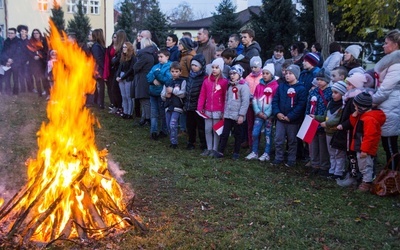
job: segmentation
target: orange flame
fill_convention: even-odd
[[[95,64],[93,58],[87,56],[78,46],[67,41],[57,32],[55,26],[51,24],[52,32],[49,41],[51,48],[57,50],[58,57],[53,69],[55,83],[51,90],[50,100],[47,106],[48,123],[43,123],[38,133],[38,148],[37,159],[28,159],[28,183],[23,190],[29,190],[28,194],[24,195],[13,209],[20,215],[24,211],[29,214],[23,223],[27,227],[32,226],[33,233],[28,230],[17,232],[21,234],[31,235],[30,239],[37,241],[49,241],[63,235],[71,223],[78,223],[79,227],[71,229],[68,235],[72,237],[81,235],[78,228],[98,229],[117,224],[116,228],[122,228],[129,225],[122,217],[121,213],[114,211],[124,211],[121,188],[114,178],[112,178],[107,169],[106,150],[98,151],[95,144],[95,138],[93,126],[98,123],[90,111],[85,106],[86,94],[95,92],[95,82],[93,78]],[[102,230],[88,230],[92,236],[102,236]],[[49,216],[43,216],[46,212]],[[4,219],[0,217],[0,221]]]

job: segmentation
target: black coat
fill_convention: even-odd
[[[137,55],[137,60],[133,67],[134,75],[134,81],[133,88],[131,94],[132,98],[139,98],[137,99],[149,98],[149,84],[147,81],[147,75],[150,71],[154,64],[154,55],[153,57],[154,50],[152,46],[150,46],[140,50]]]
[[[91,53],[93,56],[95,60],[96,64],[96,71],[95,76],[96,74],[96,79],[101,78],[102,78],[104,70],[105,52],[105,48],[100,45],[100,44],[96,42],[93,45],[91,48]]]

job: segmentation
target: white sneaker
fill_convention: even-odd
[[[257,159],[260,161],[269,161],[270,159],[270,157],[268,153],[264,153]]]
[[[247,160],[253,160],[258,158],[258,154],[254,153],[256,152],[252,152],[247,156],[244,158]]]

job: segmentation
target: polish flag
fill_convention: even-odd
[[[218,136],[220,136],[222,134],[224,125],[224,121],[222,118],[220,121],[213,125],[213,129]]]
[[[208,116],[203,112],[196,110],[196,113],[201,117],[205,119],[209,119],[211,117]]]
[[[305,142],[307,143],[311,143],[315,135],[319,125],[319,122],[307,115],[306,115],[304,120],[297,134],[297,137],[301,139]]]

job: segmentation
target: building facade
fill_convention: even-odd
[[[1,35],[5,37],[7,28],[15,27],[22,24],[29,26],[29,34],[35,27],[43,32],[49,29],[49,20],[53,6],[53,0],[0,0],[0,19]],[[111,43],[111,37],[114,31],[114,12],[113,1],[107,0],[82,0],[82,3],[89,19],[92,29],[101,28],[104,32],[107,44]],[[67,26],[68,20],[72,20],[79,0],[56,0],[64,12],[65,25]]]

